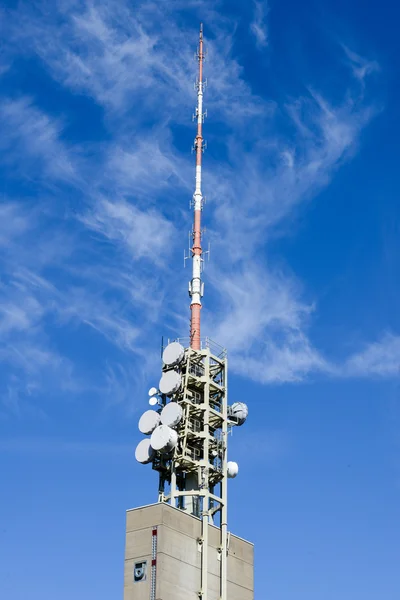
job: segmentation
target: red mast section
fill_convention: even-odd
[[[196,156],[196,185],[193,197],[194,211],[193,244],[191,249],[192,257],[192,279],[189,285],[189,294],[191,298],[191,304],[190,345],[195,350],[200,350],[201,346],[201,309],[202,305],[201,300],[204,290],[204,285],[201,279],[202,267],[201,222],[201,214],[203,207],[203,198],[201,188],[201,177],[202,155],[204,148],[204,144],[202,134],[202,126],[204,121],[203,104],[203,91],[204,87],[203,76],[203,63],[204,59],[203,38],[203,26],[201,23],[200,28],[199,45],[197,55],[199,66],[199,70],[198,79],[196,83],[197,95],[197,105],[195,115],[197,122],[197,133],[194,144]]]

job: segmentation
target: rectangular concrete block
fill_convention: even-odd
[[[253,581],[254,571],[253,565],[235,557],[228,554],[228,581],[235,584],[239,585],[248,589],[253,589],[254,583]]]
[[[136,531],[128,531],[126,534],[125,557],[126,559],[135,558],[139,558],[145,555],[151,555],[151,528],[147,528]]]
[[[217,549],[211,546],[209,546],[208,551],[208,572],[213,575],[218,577],[219,578],[221,562],[220,559],[220,554]]]
[[[169,505],[163,504],[161,508],[168,508],[162,511],[162,523],[170,528],[185,534],[193,538],[199,537],[201,533],[201,523],[197,518],[181,510],[175,509]],[[169,507],[172,510],[168,510]]]
[[[254,600],[254,591],[234,584],[228,581],[227,591],[228,593],[228,600]]]
[[[254,546],[249,542],[230,534],[229,545],[229,554],[252,565],[254,564]]]
[[[161,503],[127,511],[124,586],[124,600],[150,600],[152,549],[152,529],[157,526],[156,587],[156,600],[198,600],[201,583],[201,553],[199,549],[199,540],[201,536],[202,526],[200,520],[166,504]],[[228,600],[254,600],[254,553],[252,544],[230,534],[227,569],[228,573]],[[208,600],[219,600],[220,596],[220,529],[210,524],[208,534],[209,539],[208,550]],[[135,583],[133,574],[135,562],[147,560],[147,575],[145,580]]]
[[[156,598],[162,600],[199,600],[198,592],[200,581],[200,569],[187,562],[183,562],[165,554],[158,556],[157,565],[157,593]]]
[[[209,528],[209,545],[215,548],[219,547],[221,539],[220,538],[220,530],[217,526],[210,525]]]
[[[197,568],[200,568],[201,554],[198,549],[197,536],[193,537],[161,524],[158,531],[158,553],[174,557],[176,560],[193,565]]]
[[[162,523],[163,505],[159,503],[156,504],[128,510],[126,514],[126,530],[130,531],[142,529]]]

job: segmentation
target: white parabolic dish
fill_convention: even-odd
[[[163,394],[170,395],[176,392],[180,388],[181,384],[181,376],[174,370],[164,372],[160,380],[159,387],[160,390]]]
[[[232,461],[228,461],[227,466],[227,472],[228,478],[234,478],[237,476],[239,469],[238,465],[236,462]]]
[[[140,432],[146,435],[151,434],[154,430],[160,423],[160,414],[153,410],[149,410],[142,414],[138,424]]]
[[[158,391],[157,388],[153,387],[149,389],[148,394],[149,396],[153,396],[153,395],[157,394]]]
[[[172,366],[179,364],[183,359],[185,354],[185,350],[183,346],[178,342],[172,342],[165,348],[163,352],[162,359],[165,365]]]
[[[135,452],[135,457],[138,462],[142,464],[146,464],[152,461],[155,453],[154,449],[150,446],[150,439],[146,438],[146,439],[141,440],[137,446]]]
[[[178,433],[166,425],[160,425],[152,433],[150,441],[151,445],[154,450],[159,451],[163,453],[169,452],[176,446],[178,439]]]
[[[181,406],[175,402],[169,402],[163,409],[161,413],[161,423],[168,426],[172,428],[176,427],[180,423],[183,414],[183,410]]]
[[[231,407],[232,416],[236,419],[239,426],[243,424],[246,420],[248,415],[248,408],[246,404],[241,402],[235,402]]]

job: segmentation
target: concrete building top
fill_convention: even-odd
[[[158,502],[150,504],[141,506],[133,508],[127,509],[126,513],[136,512],[137,511],[148,509],[156,507],[159,507],[162,512],[163,509],[177,512],[181,515],[185,515],[186,517],[194,520],[199,523],[201,522],[201,519],[193,515],[189,514],[182,510],[172,506],[167,503],[163,503]],[[246,539],[236,535],[230,532],[231,536],[251,546],[254,546],[254,544]],[[209,526],[219,532],[219,528],[211,524]],[[161,511],[159,515],[161,516]],[[126,517],[128,518],[128,513]]]

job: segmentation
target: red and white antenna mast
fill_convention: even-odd
[[[205,85],[203,81],[203,63],[204,59],[203,36],[203,24],[200,25],[199,45],[197,55],[199,66],[198,79],[196,83],[197,93],[197,105],[195,115],[197,122],[197,133],[194,144],[194,148],[196,156],[195,190],[193,197],[194,211],[193,244],[191,249],[192,257],[192,279],[189,285],[189,293],[191,300],[190,346],[195,350],[200,350],[201,346],[201,299],[203,295],[204,285],[201,279],[202,265],[201,226],[201,214],[203,206],[203,198],[201,188],[201,180],[202,154],[204,150],[204,143],[202,133],[202,126],[204,121],[203,104],[203,92]]]
[[[199,519],[200,527],[187,547],[197,548],[201,556],[198,560],[196,550],[194,561],[200,568],[199,577],[193,577],[190,559],[181,569],[181,586],[176,587],[179,597],[194,597],[205,600],[216,597],[214,574],[219,574],[219,600],[228,600],[228,566],[230,537],[227,530],[228,502],[228,479],[236,477],[238,470],[237,462],[228,461],[228,441],[230,428],[245,424],[249,408],[241,401],[228,406],[228,367],[226,350],[209,339],[201,346],[200,319],[204,284],[201,279],[203,255],[201,244],[201,215],[203,204],[201,185],[201,169],[204,146],[202,133],[203,115],[203,94],[205,83],[203,79],[203,29],[201,25],[198,51],[199,71],[196,83],[197,103],[195,115],[197,130],[194,145],[196,156],[195,190],[193,195],[194,211],[193,244],[191,248],[192,276],[189,286],[191,315],[190,344],[185,347],[177,340],[167,344],[162,353],[162,374],[157,387],[149,388],[149,405],[154,408],[144,412],[139,421],[139,429],[146,437],[139,442],[135,452],[136,460],[142,464],[152,463],[153,469],[159,472],[158,500]],[[150,597],[168,597],[168,585],[161,572],[157,576],[157,528],[153,528]],[[246,581],[240,578],[246,598],[253,598],[252,580],[247,569]],[[218,553],[209,539],[210,524],[219,528]],[[135,582],[144,576],[142,560],[135,564]],[[130,587],[125,599],[136,597],[135,590]],[[211,583],[209,575],[211,563],[214,575]],[[239,590],[239,578],[233,586]],[[238,591],[237,598],[244,596]]]

